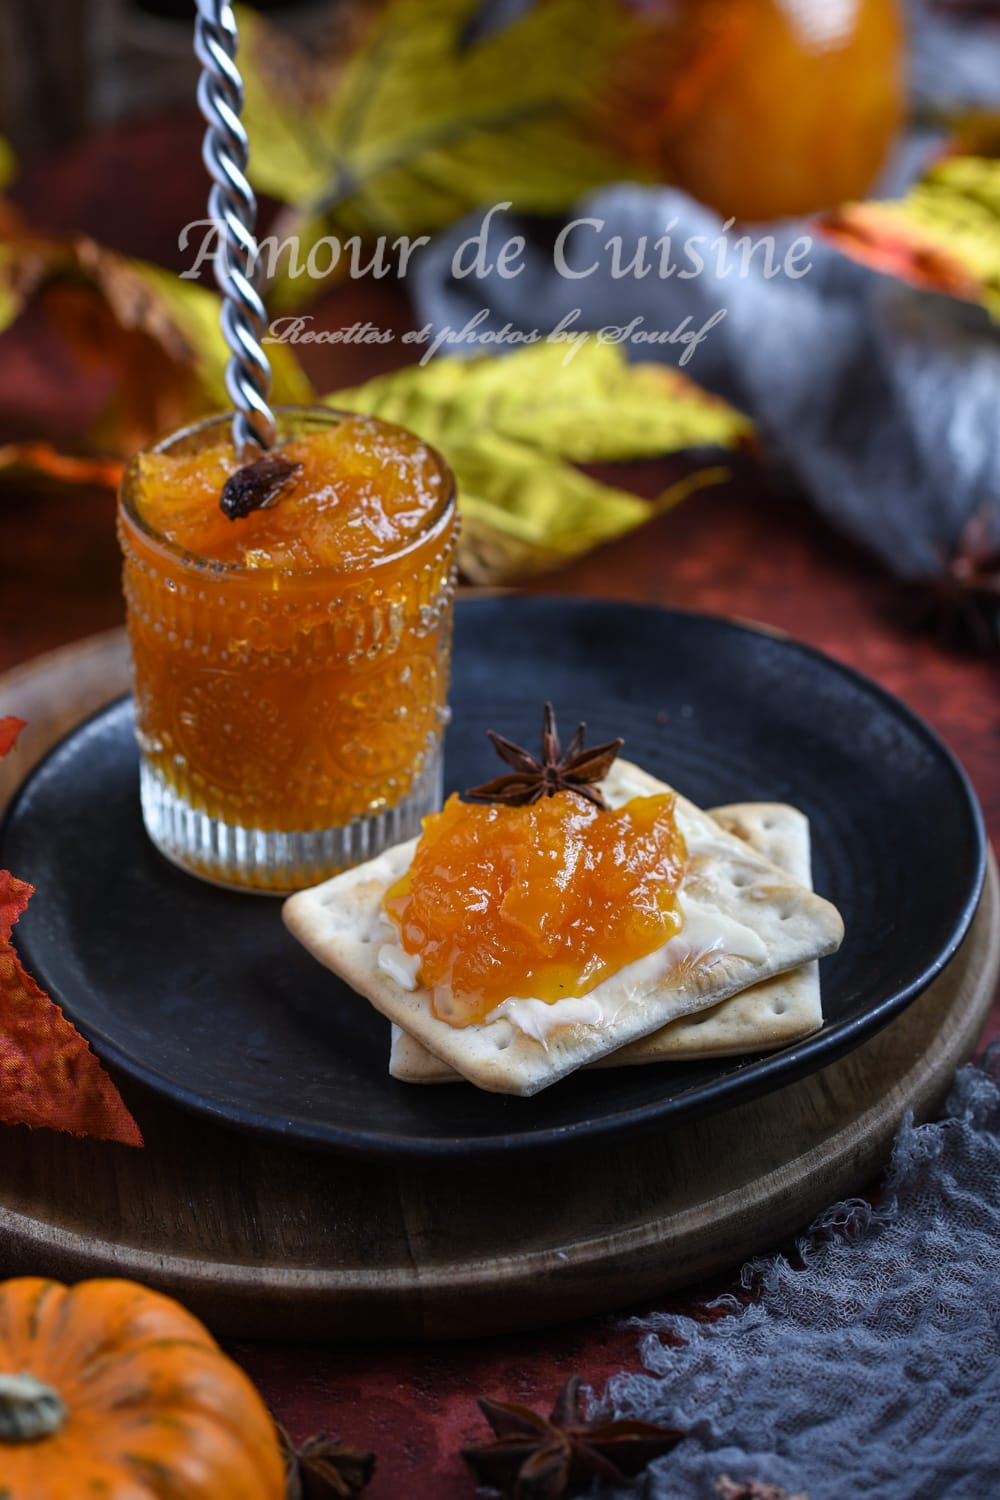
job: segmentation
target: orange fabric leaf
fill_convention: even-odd
[[[933,243],[918,227],[906,225],[901,216],[893,217],[881,205],[864,203],[844,206],[827,214],[818,225],[826,238],[845,254],[879,271],[906,281],[918,287],[965,300],[976,300],[980,289],[979,284],[957,255],[944,246]]]
[[[24,970],[11,943],[11,930],[33,894],[33,887],[0,870],[0,1122],[45,1127],[141,1147],[142,1135],[113,1083],[80,1034]]]
[[[27,469],[62,483],[92,485],[116,489],[120,481],[124,466],[121,460],[113,458],[64,455],[45,442],[25,442],[0,445],[0,473],[5,470]]]
[[[25,725],[25,721],[13,716],[0,717],[0,760],[13,748],[21,730]]]
[[[996,322],[1000,320],[1000,242],[996,233],[1000,210],[1000,161],[996,157],[944,154],[901,199],[878,202],[849,203],[820,218],[818,226],[843,254],[914,284],[956,298],[981,302]]]
[[[83,1038],[23,968],[12,944],[12,930],[34,893],[31,886],[0,869],[0,1123],[45,1127],[141,1147],[142,1135],[115,1086]],[[0,718],[0,758],[11,749],[25,721],[12,717]]]
[[[43,307],[57,339],[80,369],[92,375],[98,410],[88,421],[86,447],[116,455],[129,455],[158,435],[227,405],[225,369],[229,353],[219,322],[219,298],[213,290],[157,266],[123,256],[85,237],[47,237],[6,215],[0,199],[0,334],[15,323],[33,302]],[[270,350],[275,401],[307,405],[314,393],[291,348],[278,345]],[[113,482],[111,468],[94,474],[72,467],[88,460],[70,460],[62,471],[41,445],[25,460],[55,478],[72,482]],[[18,462],[17,449],[10,449],[6,463]]]

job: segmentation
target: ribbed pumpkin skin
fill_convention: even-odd
[[[125,1280],[92,1280],[72,1288],[34,1277],[0,1282],[0,1374],[29,1373],[59,1394],[69,1414],[60,1431],[32,1442],[0,1442],[0,1500],[284,1500],[284,1474],[274,1424],[253,1385],[192,1315],[167,1297]]]

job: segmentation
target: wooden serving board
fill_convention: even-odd
[[[640,1303],[733,1266],[804,1227],[820,1208],[869,1184],[883,1165],[899,1122],[908,1109],[925,1118],[940,1105],[957,1066],[971,1054],[991,1004],[1000,966],[1000,885],[994,863],[973,928],[946,973],[892,1024],[846,1057],[796,1084],[712,1118],[687,1123],[634,1143],[594,1145],[564,1157],[488,1165],[367,1162],[260,1141],[188,1114],[125,1080],[122,1090],[147,1134],[143,1151],[17,1128],[4,1129],[0,1159],[0,1274],[126,1275],[178,1296],[222,1334],[308,1340],[394,1340],[453,1337],[512,1330]],[[124,638],[116,632],[50,655],[0,680],[0,711],[32,720],[21,746],[0,773],[0,800],[53,740],[128,685]]]

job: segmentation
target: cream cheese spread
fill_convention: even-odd
[[[533,998],[509,997],[487,1015],[486,1022],[503,1019],[544,1046],[554,1029],[581,1024],[599,1026],[610,1024],[626,1006],[642,1001],[651,989],[676,989],[679,995],[685,993],[693,970],[709,968],[729,955],[758,963],[767,957],[766,945],[753,931],[721,913],[704,907],[681,891],[678,901],[685,920],[682,930],[662,946],[602,981],[585,996],[566,998],[550,1002]],[[672,971],[677,973],[677,984],[671,984]]]

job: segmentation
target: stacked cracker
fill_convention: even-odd
[[[551,1006],[532,1000],[508,1000],[485,1022],[458,1029],[434,1016],[429,992],[419,984],[418,967],[398,946],[395,931],[382,912],[382,896],[411,863],[415,839],[289,899],[283,908],[287,927],[319,959],[393,1022],[391,1072],[402,1081],[433,1083],[465,1079],[489,1091],[529,1096],[584,1066],[615,1066],[763,1051],[798,1040],[823,1024],[817,960],[839,947],[844,928],[836,908],[812,892],[808,824],[802,813],[779,804],[743,804],[706,813],[678,795],[675,816],[689,853],[679,899],[685,918],[684,929],[660,950],[608,977],[583,999]],[[610,808],[670,789],[637,766],[619,759],[600,786]]]

